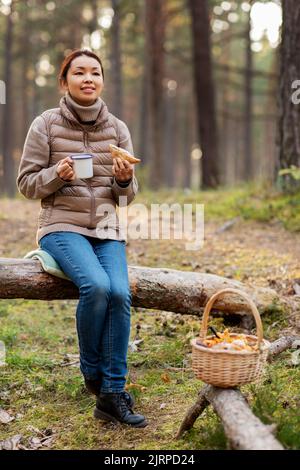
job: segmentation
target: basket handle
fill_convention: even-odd
[[[236,294],[245,299],[248,303],[250,307],[256,323],[258,343],[258,346],[260,346],[263,340],[263,329],[260,315],[256,306],[251,298],[244,292],[238,289],[227,288],[222,290],[221,290],[216,293],[210,298],[205,307],[202,319],[202,324],[200,333],[199,340],[202,341],[206,338],[207,332],[209,314],[212,307],[214,303],[217,299],[225,294],[229,293]]]

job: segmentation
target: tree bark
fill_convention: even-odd
[[[265,98],[266,104],[265,103],[266,108],[271,115],[274,115],[274,119],[268,119],[265,121],[264,142],[263,150],[265,157],[260,163],[261,168],[261,172],[265,180],[271,183],[273,183],[276,178],[276,165],[277,167],[276,158],[277,148],[276,141],[276,137],[278,121],[278,100],[274,100],[274,98],[278,93],[279,83],[278,85],[278,80],[270,79],[267,80],[268,86],[268,91]],[[279,70],[279,52],[277,48],[274,52],[274,56],[271,67],[271,71]]]
[[[288,349],[290,349],[295,340],[300,339],[298,336],[292,335],[287,335],[289,336],[285,336],[281,337],[277,340],[272,343],[271,344],[269,352],[268,361],[271,361],[273,357]]]
[[[194,65],[194,80],[197,106],[198,124],[198,132],[200,144],[203,156],[201,160],[202,170],[202,184],[204,188],[211,188],[216,187],[219,183],[219,164],[216,114],[215,107],[215,98],[212,68],[211,52],[210,25],[208,6],[207,0],[189,0],[189,4],[191,13],[192,25]]]
[[[164,146],[163,144],[164,152],[164,176],[163,180],[166,187],[171,188],[176,187],[177,163],[177,134],[176,130],[177,118],[177,95],[176,91],[168,90],[165,94],[164,101],[164,121],[165,125],[164,134]]]
[[[140,107],[139,111],[140,115],[139,132],[139,151],[138,155],[142,156],[142,160],[141,164],[143,168],[148,166],[149,162],[151,162],[151,149],[152,145],[150,140],[149,125],[149,101],[148,97],[149,87],[148,80],[147,65],[145,65],[142,79],[140,95]]]
[[[21,78],[21,107],[22,111],[21,128],[21,146],[22,148],[30,125],[29,120],[30,111],[29,107],[29,103],[30,81],[28,77],[28,74],[30,66],[30,62],[31,44],[29,40],[30,36],[30,26],[31,26],[28,14],[29,9],[26,3],[19,5],[20,12],[22,16],[22,24],[23,26],[21,36],[21,46],[20,44],[21,52],[20,51],[21,59],[21,71],[22,69],[20,80]]]
[[[15,0],[11,2],[10,8],[11,10],[7,16],[4,52],[4,79],[6,86],[6,96],[5,115],[3,121],[3,132],[2,136],[3,142],[3,174],[4,192],[9,197],[14,197],[16,189],[15,180],[12,136],[12,134],[13,105],[12,94],[12,58],[13,36],[13,13],[15,5]]]
[[[217,291],[227,287],[242,289],[252,297],[261,314],[271,311],[275,308],[287,308],[288,304],[285,298],[281,298],[274,290],[266,288],[246,286],[239,282],[210,274],[187,272],[168,269],[164,269],[129,266],[129,275],[133,306],[151,309],[156,309],[178,313],[199,315],[210,297]],[[78,288],[71,282],[55,277],[44,272],[38,260],[0,258],[0,298],[4,299],[13,298],[38,299],[43,300],[78,299]],[[249,315],[249,310],[244,300],[236,296],[228,296],[223,300],[218,300],[214,306],[214,311],[219,311],[228,314]]]
[[[278,169],[284,169],[293,166],[300,167],[300,105],[293,102],[292,97],[294,91],[292,87],[294,82],[300,79],[300,2],[295,0],[282,1],[283,17],[281,53],[280,95],[279,98],[279,143],[278,154],[279,158],[278,165]],[[285,176],[281,178],[282,187],[286,190],[299,186],[290,176]],[[299,91],[297,97],[299,101]]]
[[[191,189],[191,160],[192,138],[193,123],[191,117],[191,105],[189,97],[187,94],[183,94],[183,96],[179,97],[181,109],[181,140],[180,138],[181,143],[180,148],[181,152],[181,166],[183,174],[183,188],[187,189]]]
[[[120,0],[111,0],[112,9],[114,10],[114,15],[112,23],[111,34],[111,39],[112,43],[111,50],[111,62],[112,80],[113,94],[112,107],[112,111],[119,119],[123,119],[123,98],[122,75],[121,53],[120,34],[120,22],[121,18],[120,9]]]
[[[147,82],[148,86],[147,97],[149,101],[148,107],[149,121],[148,119],[149,129],[149,136],[152,142],[151,150],[150,171],[150,186],[154,189],[161,187],[163,179],[163,153],[162,149],[163,109],[163,82],[165,65],[164,46],[166,19],[165,4],[164,0],[146,0],[145,5],[146,9],[145,14],[146,23],[145,27],[146,33],[146,65],[148,73]]]
[[[252,82],[253,72],[252,74],[253,66],[253,59],[251,35],[251,8],[249,14],[247,27],[246,32],[246,62],[245,85],[245,141],[244,139],[245,146],[243,179],[246,181],[252,180],[254,176],[253,148],[252,147],[253,121],[253,92],[252,88],[253,86]],[[252,6],[252,0],[250,2],[250,6]]]
[[[233,449],[244,450],[283,450],[283,446],[278,442],[272,434],[274,430],[274,426],[264,425],[251,411],[245,399],[238,389],[223,389],[209,385],[205,385],[199,393],[195,404],[187,412],[182,422],[176,438],[180,438],[184,432],[192,428],[196,420],[210,403],[213,406],[214,410],[222,420],[225,432],[230,444]],[[283,351],[290,348],[296,337],[293,336],[281,337],[270,345],[269,358],[271,358]]]

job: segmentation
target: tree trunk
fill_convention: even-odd
[[[129,274],[132,297],[132,306],[167,311],[178,313],[199,315],[202,311],[208,300],[213,294],[220,290],[228,287],[240,289],[252,297],[261,314],[267,313],[276,309],[284,309],[289,307],[289,303],[285,298],[281,298],[273,289],[244,285],[240,282],[214,275],[165,269],[138,267],[129,266]],[[0,298],[6,299],[11,298],[20,298],[46,300],[77,299],[79,295],[76,286],[71,282],[55,277],[44,272],[39,261],[24,259],[14,259],[0,258]],[[249,314],[249,309],[245,301],[238,296],[228,296],[223,300],[217,300],[214,306],[214,311],[219,311],[225,314],[236,314],[244,316]]]
[[[268,93],[266,97],[266,108],[270,114],[274,115],[274,119],[266,119],[264,135],[264,144],[263,151],[266,158],[261,163],[261,170],[264,180],[266,180],[270,183],[273,183],[276,178],[276,154],[277,150],[276,145],[276,132],[278,121],[278,104],[274,98],[278,92],[278,79],[269,78],[267,82],[268,84]],[[274,52],[274,56],[271,67],[271,72],[275,72],[279,67],[279,52],[277,48]]]
[[[188,94],[184,94],[181,98],[180,102],[181,106],[181,137],[181,142],[180,149],[182,154],[181,159],[181,163],[183,174],[183,188],[190,189],[191,187],[191,160],[192,138],[192,128],[193,130],[191,115],[191,106],[190,99]]]
[[[70,17],[68,20],[68,29],[66,29],[67,35],[64,39],[61,39],[70,50],[79,49],[81,46],[82,41],[84,32],[84,28],[82,14],[82,5],[78,2],[73,2],[70,13]],[[90,0],[89,5],[93,13],[92,18],[87,25],[87,29],[90,35],[96,30],[98,26],[97,19],[97,0]],[[62,61],[64,58],[63,54],[59,60]]]
[[[22,12],[22,19],[23,25],[21,50],[22,66],[21,98],[22,110],[21,137],[22,145],[23,145],[30,125],[29,118],[30,114],[29,107],[29,98],[30,82],[28,78],[28,72],[30,65],[30,55],[31,45],[29,40],[30,36],[30,24],[28,14],[28,7],[26,4],[22,6],[21,14]]]
[[[300,105],[293,102],[292,95],[296,94],[292,87],[294,82],[298,80],[298,92],[296,97],[299,101],[300,58],[300,3],[296,0],[287,0],[282,2],[283,18],[281,52],[280,96],[279,97],[279,128],[278,169],[290,168],[292,164],[300,168]],[[293,188],[299,186],[290,176],[285,176],[280,179],[283,189],[288,190]]]
[[[221,128],[219,134],[220,139],[221,137],[220,145],[220,149],[222,149],[220,156],[221,156],[220,163],[220,170],[221,174],[220,181],[224,185],[233,183],[234,171],[232,168],[234,161],[234,155],[230,151],[229,147],[230,131],[230,124],[227,109],[230,104],[230,91],[228,83],[230,79],[230,73],[227,69],[222,76],[222,80],[219,79],[221,86],[221,91],[222,95],[221,100],[222,113],[221,118]],[[231,58],[231,44],[230,39],[223,45],[222,52],[222,60],[225,62],[229,62]]]
[[[215,105],[214,83],[213,82],[211,52],[210,29],[210,21],[207,0],[189,0],[189,4],[191,13],[192,25],[194,65],[194,78],[197,107],[198,127],[198,132],[200,144],[203,156],[201,160],[202,168],[202,184],[204,188],[212,188],[217,186],[219,182],[219,168],[218,151],[217,128]]]
[[[10,7],[11,11],[7,16],[4,52],[4,79],[6,86],[6,98],[5,113],[3,123],[3,134],[2,138],[3,142],[3,172],[4,192],[9,197],[14,197],[16,190],[14,166],[12,133],[13,118],[12,83],[12,58],[13,36],[13,19],[12,15],[14,10],[15,2],[13,0]]]
[[[148,95],[149,87],[148,82],[149,78],[147,73],[148,69],[147,64],[145,64],[141,87],[140,106],[140,115],[139,138],[139,154],[142,158],[141,164],[143,167],[148,166],[148,164],[151,160],[151,149],[152,147],[150,139],[149,130],[149,102]]]
[[[112,23],[111,36],[112,45],[111,48],[111,61],[113,98],[112,103],[112,113],[116,115],[119,119],[123,119],[123,100],[122,77],[121,50],[120,37],[120,21],[121,17],[120,12],[120,0],[111,0],[112,9],[114,10],[114,15]]]
[[[252,180],[254,176],[254,169],[252,141],[253,127],[253,114],[252,110],[253,94],[252,85],[253,55],[251,47],[252,46],[251,35],[251,11],[250,9],[248,23],[246,31],[246,60],[245,83],[245,137],[244,144],[245,142],[244,155],[244,164],[243,179],[246,181]],[[250,4],[251,6],[252,2],[251,0]]]
[[[147,82],[149,86],[147,94],[149,102],[148,108],[149,118],[149,126],[150,138],[152,142],[151,150],[150,171],[150,185],[153,189],[157,189],[162,185],[163,177],[163,153],[162,146],[163,140],[162,136],[163,122],[163,83],[165,63],[164,52],[164,46],[166,19],[165,6],[164,0],[146,0],[145,6],[146,10],[145,18],[146,20],[146,57],[148,74],[149,74]]]
[[[168,90],[167,91],[164,98],[164,109],[165,113],[164,124],[164,156],[165,154],[164,163],[164,182],[166,187],[171,188],[176,186],[177,155],[176,149],[177,149],[176,129],[176,125],[177,119],[176,112],[177,96],[176,91]]]
[[[141,81],[140,90],[139,127],[139,154],[142,158],[141,166],[148,171],[151,158],[152,150],[152,143],[150,137],[150,129],[149,110],[149,99],[148,95],[150,88],[149,82],[150,68],[150,62],[146,58],[144,62],[144,67],[142,76]],[[141,20],[146,27],[146,18],[146,14],[147,14],[145,2],[143,4],[141,15]]]

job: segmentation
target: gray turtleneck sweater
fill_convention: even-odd
[[[97,118],[101,109],[101,101],[99,97],[92,105],[87,106],[83,106],[77,103],[71,96],[68,91],[65,95],[67,104],[69,108],[76,116],[82,123],[86,123],[90,124],[96,121]]]

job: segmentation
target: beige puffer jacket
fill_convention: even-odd
[[[41,199],[41,208],[38,220],[38,229],[36,239],[37,244],[44,235],[56,231],[71,231],[102,239],[126,240],[126,235],[120,226],[116,211],[120,196],[127,196],[127,205],[133,200],[137,192],[138,184],[135,175],[128,187],[122,188],[115,180],[112,173],[112,159],[109,149],[109,144],[113,144],[123,148],[133,153],[131,138],[127,126],[108,111],[106,104],[101,100],[100,112],[94,125],[90,126],[80,123],[78,119],[67,106],[66,97],[60,100],[60,107],[46,111],[34,120],[30,128],[26,139],[18,173],[17,182],[18,189],[28,199]],[[88,153],[93,155],[93,164],[94,176],[89,179],[78,179],[68,182],[60,178],[57,173],[57,166],[60,160],[75,153]]]

